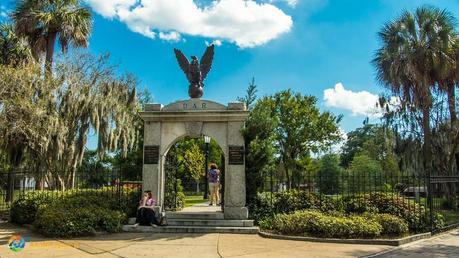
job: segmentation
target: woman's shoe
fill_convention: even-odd
[[[132,226],[137,227],[139,226],[139,223],[136,223]]]
[[[213,203],[210,203],[209,206],[213,206]]]
[[[155,228],[157,227],[157,225],[153,223],[151,223],[151,226]]]

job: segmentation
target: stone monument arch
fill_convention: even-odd
[[[249,212],[245,206],[246,194],[244,147],[244,139],[241,131],[248,114],[243,103],[231,103],[224,105],[212,101],[195,98],[187,100],[175,102],[165,106],[158,104],[147,104],[141,114],[144,124],[144,148],[143,179],[143,190],[151,190],[153,196],[157,201],[159,210],[164,211],[165,181],[165,165],[167,153],[172,145],[180,139],[186,136],[195,137],[209,136],[215,140],[223,151],[225,158],[224,218],[232,220],[246,220]]]

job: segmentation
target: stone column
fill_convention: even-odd
[[[162,160],[158,153],[158,158],[156,164],[145,164],[145,160],[144,161],[142,175],[142,187],[143,191],[150,190],[152,193],[153,198],[155,198],[159,206],[162,202],[161,185],[161,170]],[[145,150],[145,146],[156,146],[159,148],[161,144],[161,122],[151,122],[147,121],[144,125],[144,152]],[[143,158],[145,159],[145,154]]]
[[[229,150],[227,146],[225,151],[226,155],[225,191],[224,215],[225,219],[248,219],[248,210],[245,206],[246,202],[246,193],[245,170],[245,165],[233,165],[229,164]],[[244,140],[241,134],[241,130],[244,124],[243,122],[228,122],[227,135],[227,140],[228,146],[244,146]]]

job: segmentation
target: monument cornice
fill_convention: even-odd
[[[177,121],[187,122],[191,121],[212,122],[244,121],[248,118],[248,111],[234,110],[218,110],[214,111],[204,110],[196,110],[194,111],[148,111],[140,112],[141,118],[146,122],[158,122]]]

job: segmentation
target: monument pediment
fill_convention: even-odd
[[[216,110],[227,110],[226,106],[216,102],[207,100],[197,99],[188,99],[190,100],[177,101],[172,103],[165,106],[160,110],[165,111],[197,111],[201,110],[205,111]]]

